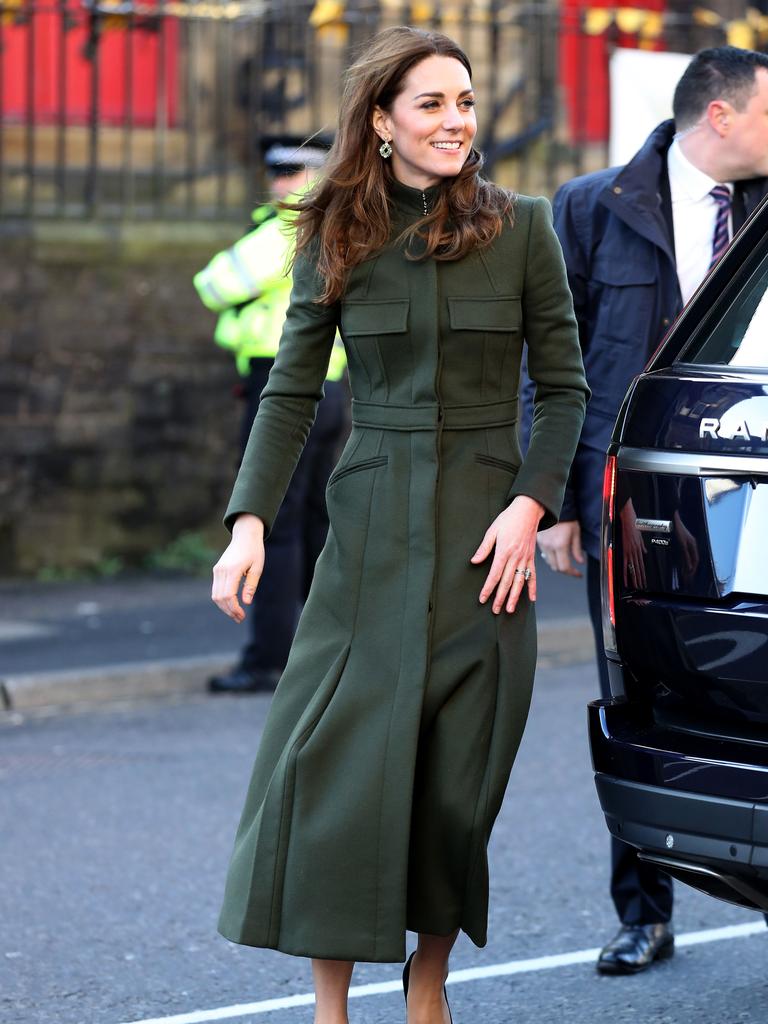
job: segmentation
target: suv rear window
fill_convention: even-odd
[[[737,275],[733,282],[734,294],[721,317],[706,317],[676,361],[691,364],[726,365],[741,368],[768,368],[768,254],[745,280],[743,274]]]

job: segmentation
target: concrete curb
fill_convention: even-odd
[[[0,682],[3,708],[7,711],[21,711],[53,706],[125,700],[148,696],[159,696],[184,692],[205,692],[207,677],[230,668],[237,659],[237,652],[198,657],[170,659],[151,662],[127,663],[45,673],[23,674],[7,677]]]
[[[126,663],[42,673],[21,674],[0,680],[0,709],[13,713],[53,707],[110,702],[181,693],[205,693],[207,677],[230,668],[237,659],[237,651],[198,657],[169,659],[151,662]],[[538,667],[545,668],[582,663],[594,658],[594,640],[588,616],[538,622]]]

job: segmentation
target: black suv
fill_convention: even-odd
[[[768,910],[768,200],[759,208],[670,331],[643,374],[633,382],[618,417],[606,464],[603,531],[603,621],[613,699],[595,701],[589,705],[590,740],[598,794],[610,831],[673,876],[721,899],[754,909]]]

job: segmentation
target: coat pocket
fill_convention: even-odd
[[[650,285],[656,283],[656,274],[653,260],[648,256],[644,258],[633,255],[632,259],[624,259],[607,256],[601,253],[595,257],[591,270],[591,278],[595,281],[612,286],[621,287],[640,285]]]
[[[399,333],[403,333],[408,329],[409,299],[392,299],[390,300],[347,300],[342,302],[341,317],[342,334],[353,336],[374,336]]]
[[[451,328],[457,330],[470,330],[480,332],[514,332],[519,330],[522,322],[522,309],[520,296],[492,296],[483,298],[473,297],[456,297],[448,299],[449,316]]]
[[[593,263],[589,287],[591,307],[594,311],[594,321],[590,326],[587,352],[602,345],[641,346],[642,353],[646,352],[649,335],[649,324],[652,320],[654,299],[658,289],[654,264],[650,258],[628,259],[608,259],[602,254]]]
[[[475,459],[477,463],[508,473],[514,476],[519,472],[519,464],[492,456],[485,453],[475,453]]]
[[[331,476],[328,483],[328,487],[332,486],[341,479],[349,475],[369,469],[374,469],[386,465],[388,461],[388,456],[384,455],[372,457],[342,466],[335,471]]]

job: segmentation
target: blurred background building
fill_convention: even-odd
[[[768,47],[768,2],[649,0],[623,5],[604,0],[429,2],[342,0],[0,0],[0,574],[137,565],[184,532],[221,544],[218,522],[233,477],[237,455],[237,413],[226,395],[234,374],[229,359],[211,343],[213,321],[199,307],[190,279],[214,251],[237,238],[266,189],[259,155],[264,134],[333,131],[342,72],[359,45],[382,26],[406,23],[445,31],[463,43],[473,62],[479,98],[480,140],[492,176],[521,191],[551,195],[561,181],[608,163],[611,128],[611,60],[626,50],[685,54],[724,42],[759,49]]]

